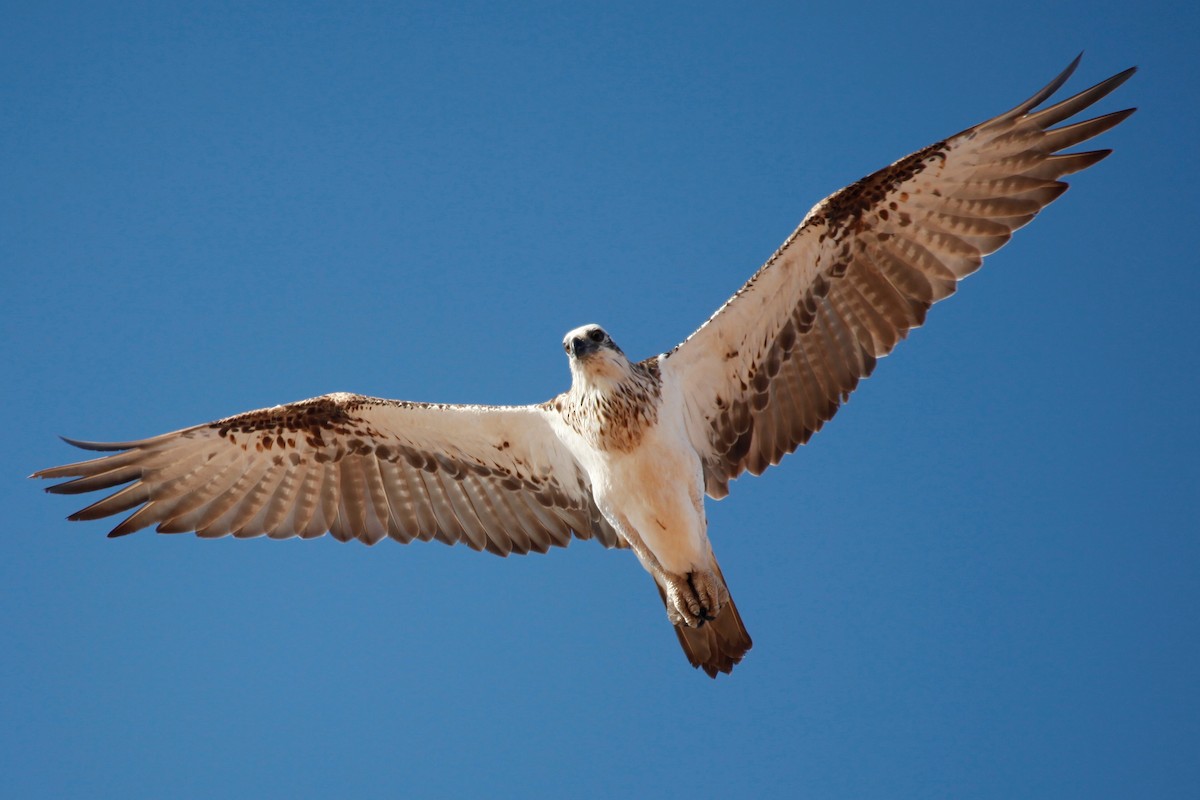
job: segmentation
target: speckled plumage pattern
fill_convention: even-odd
[[[657,424],[661,400],[661,378],[657,362],[649,361],[631,365],[630,379],[622,382],[612,391],[585,391],[578,388],[555,399],[551,405],[562,417],[569,427],[587,441],[589,445],[600,450],[630,452],[638,447],[647,428]]]
[[[923,149],[843,189],[817,204],[775,254],[707,323],[663,359],[662,371],[700,389],[688,399],[688,424],[693,443],[704,456],[706,490],[715,498],[727,495],[729,481],[747,470],[757,475],[805,442],[829,420],[858,384],[910,330],[924,323],[929,306],[953,293],[960,281],[1068,187],[1060,178],[1097,163],[1110,152],[1058,153],[1108,130],[1134,113],[1131,108],[1055,129],[1050,128],[1112,92],[1134,73],[1130,69],[1042,111],[1032,111],[1067,81],[1079,59],[1027,102],[1008,112]]]

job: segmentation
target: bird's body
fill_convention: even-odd
[[[686,574],[693,568],[708,567],[708,549],[703,508],[702,473],[699,457],[685,436],[680,389],[674,384],[665,385],[655,362],[652,368],[630,363],[619,350],[604,346],[585,357],[572,357],[573,389],[551,405],[558,416],[555,431],[589,476],[596,505],[626,540],[637,538],[664,569]],[[591,325],[568,333],[567,340],[596,332],[611,342],[598,326]]]
[[[731,479],[746,471],[758,474],[811,437],[888,352],[993,251],[1067,188],[1060,178],[1100,161],[1109,152],[1060,153],[1123,122],[1133,109],[1052,128],[1108,94],[1132,74],[1131,69],[1046,109],[1036,110],[1073,72],[1078,60],[1027,103],[894,163],[819,202],[777,252],[713,317],[674,350],[639,362],[630,361],[601,327],[587,324],[564,338],[573,381],[568,391],[541,405],[517,407],[433,405],[338,393],[235,416],[139,441],[109,444],[71,443],[110,455],[35,473],[36,478],[74,478],[49,490],[68,494],[117,489],[70,518],[91,519],[132,511],[109,535],[120,536],[152,525],[165,534],[194,531],[200,536],[314,537],[329,532],[338,539],[461,542],[502,555],[543,551],[576,537],[632,549],[653,577],[685,654],[711,676],[731,670],[752,646],[709,542],[703,496],[724,497]]]
[[[698,628],[717,619],[730,597],[708,540],[704,504],[702,461],[688,436],[685,395],[687,389],[670,369],[663,373],[663,357],[632,364],[599,325],[587,325],[568,333],[564,340],[573,375],[572,389],[549,405],[555,415],[553,429],[587,474],[596,508],[655,578],[673,625]],[[739,634],[724,648],[734,664],[752,644],[738,618]],[[694,649],[685,641],[684,647],[692,657]]]

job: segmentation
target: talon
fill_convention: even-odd
[[[667,596],[668,617],[673,624],[697,628],[716,619],[728,597],[725,588],[712,572],[697,570],[682,576],[666,574],[663,581]]]

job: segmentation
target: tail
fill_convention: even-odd
[[[693,667],[700,668],[714,680],[718,672],[729,674],[751,648],[752,642],[731,596],[715,619],[694,628],[683,625],[674,626],[677,637],[683,650]],[[714,569],[718,577],[724,582],[723,576],[714,559]],[[659,593],[665,607],[667,602],[664,590],[659,586]]]

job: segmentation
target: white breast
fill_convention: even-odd
[[[627,523],[664,568],[677,574],[686,574],[698,568],[711,569],[703,502],[702,463],[685,433],[679,395],[667,388],[657,423],[648,429],[633,452],[602,452],[586,447],[578,437],[568,444],[589,474],[598,507],[620,533]]]
[[[658,437],[649,437],[646,445],[633,453],[609,460],[603,474],[598,476],[596,498],[602,513],[608,506],[623,515],[664,568],[677,574],[686,574],[698,568],[709,568],[709,552],[701,491],[701,471],[699,459],[691,448],[681,449]]]

